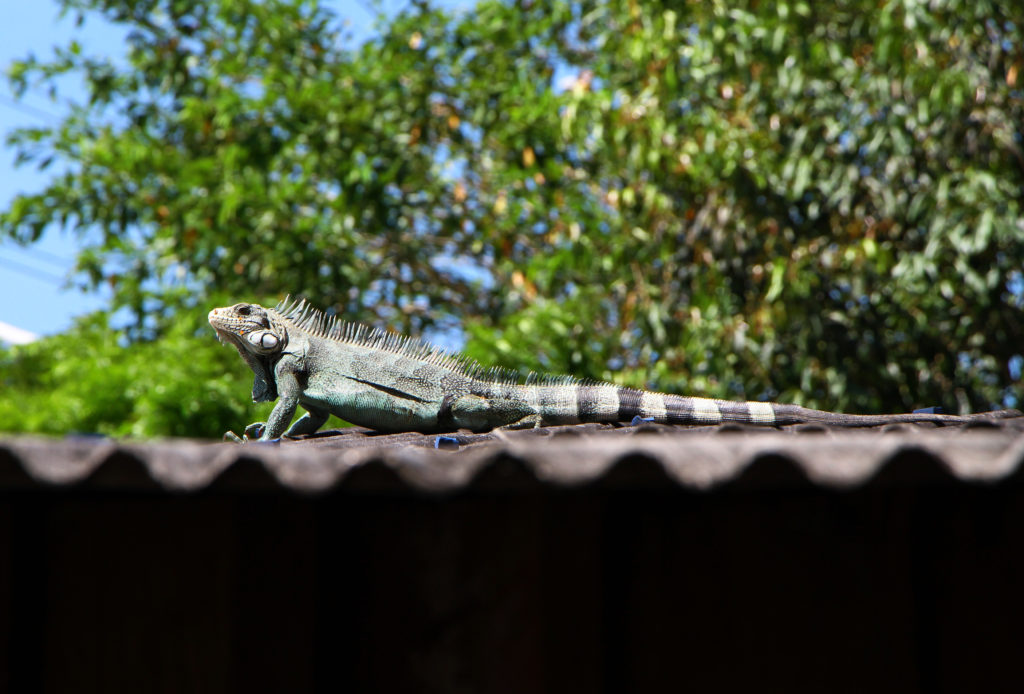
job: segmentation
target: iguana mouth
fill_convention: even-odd
[[[219,327],[211,321],[211,325],[214,329],[218,340],[222,345],[234,347],[244,354],[245,350],[242,340],[242,337],[236,333]]]
[[[218,313],[218,308],[209,313],[208,319],[216,334],[218,340],[221,344],[234,347],[253,372],[254,378],[252,393],[252,402],[265,402],[277,399],[278,394],[275,381],[273,377],[273,366],[271,357],[256,354],[248,349],[243,336],[228,328],[221,327],[222,323],[231,321]]]
[[[234,338],[234,334],[220,329],[213,325],[219,342],[224,345],[237,346],[237,342]]]

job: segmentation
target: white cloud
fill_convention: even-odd
[[[38,336],[31,332],[8,324],[0,321],[0,343],[15,344],[24,344],[37,340]]]

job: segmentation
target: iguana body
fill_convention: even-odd
[[[386,432],[412,431],[439,432],[463,428],[477,431],[587,422],[630,422],[637,416],[657,422],[685,424],[714,424],[734,422],[773,426],[815,421],[840,426],[873,426],[896,422],[963,423],[964,417],[932,414],[848,415],[768,402],[735,402],[649,392],[605,383],[582,382],[568,377],[546,377],[522,383],[505,372],[484,369],[466,359],[416,340],[328,318],[304,303],[286,301],[271,309],[248,303],[211,310],[208,319],[222,341],[234,345],[255,374],[252,396],[255,402],[278,400],[266,424],[253,424],[245,430],[263,440],[314,433],[333,414],[348,422]],[[291,424],[298,405],[308,413]]]

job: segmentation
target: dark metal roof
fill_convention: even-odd
[[[720,487],[817,485],[832,488],[849,488],[868,483],[969,482],[989,483],[1014,478],[1024,463],[1024,417],[960,427],[891,426],[858,431],[808,425],[766,430],[736,425],[713,427],[579,425],[487,434],[459,433],[441,437],[413,433],[382,435],[358,428],[338,430],[280,444],[231,444],[181,439],[144,442],[85,437],[57,439],[22,436],[0,439],[0,490],[79,485],[104,489],[158,489],[185,492],[208,488],[250,490],[283,488],[304,492],[321,492],[338,487],[359,491],[404,491],[441,493],[473,488],[501,491],[537,487],[570,488],[583,485],[664,487],[703,490]]]

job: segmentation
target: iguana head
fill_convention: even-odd
[[[273,366],[283,352],[288,340],[287,330],[281,322],[266,309],[256,304],[240,303],[233,306],[213,309],[207,317],[222,343],[233,345],[255,374],[252,396],[254,402],[270,401],[277,398],[276,384],[273,373]]]

